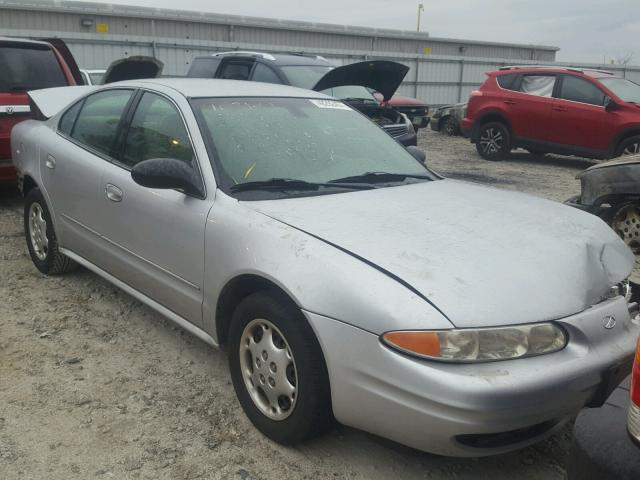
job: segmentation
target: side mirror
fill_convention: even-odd
[[[138,163],[132,168],[131,173],[132,179],[139,185],[150,188],[167,189],[181,189],[187,194],[200,197],[204,197],[204,189],[200,180],[195,174],[193,168],[183,161],[175,159],[163,158],[155,158],[142,161]]]
[[[422,163],[426,165],[426,155],[425,151],[415,146],[409,146],[405,148],[415,159]]]
[[[607,97],[605,100],[604,105],[606,110],[608,111],[612,111],[616,110],[620,107],[619,106],[611,97]]]

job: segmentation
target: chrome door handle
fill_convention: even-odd
[[[123,193],[121,189],[116,186],[112,184],[107,184],[105,187],[105,193],[108,199],[114,202],[121,202],[123,197]]]
[[[52,155],[48,154],[45,161],[45,166],[50,169],[54,169],[56,164],[56,160],[55,159]]]

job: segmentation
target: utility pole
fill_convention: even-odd
[[[417,32],[420,32],[421,20],[421,14],[424,10],[424,7],[423,3],[419,3],[418,6],[417,25]]]

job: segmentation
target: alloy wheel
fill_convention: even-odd
[[[31,204],[29,211],[29,236],[33,250],[37,258],[42,261],[46,259],[48,252],[49,240],[47,236],[47,225],[42,207],[39,203],[35,202]]]
[[[499,129],[491,127],[484,130],[480,137],[480,144],[482,149],[485,153],[490,155],[498,153],[502,148],[504,140],[503,133]]]
[[[625,147],[622,153],[623,156],[630,155],[634,155],[640,153],[640,142],[635,142],[625,146]]]
[[[294,410],[297,399],[297,390],[298,382],[296,366],[290,346],[284,336],[273,323],[264,319],[254,319],[246,325],[241,337],[239,349],[240,366],[245,386],[254,404],[264,415],[273,420],[281,421],[287,418]]]
[[[640,208],[636,205],[626,205],[616,212],[611,222],[611,227],[621,238],[633,252],[636,256],[635,264],[630,277],[631,281],[636,284],[640,284]]]

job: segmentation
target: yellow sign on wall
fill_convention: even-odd
[[[423,54],[426,55],[431,55],[432,53],[432,47],[424,47],[423,50]]]
[[[96,28],[97,33],[108,33],[109,31],[109,25],[106,23],[97,23]]]

